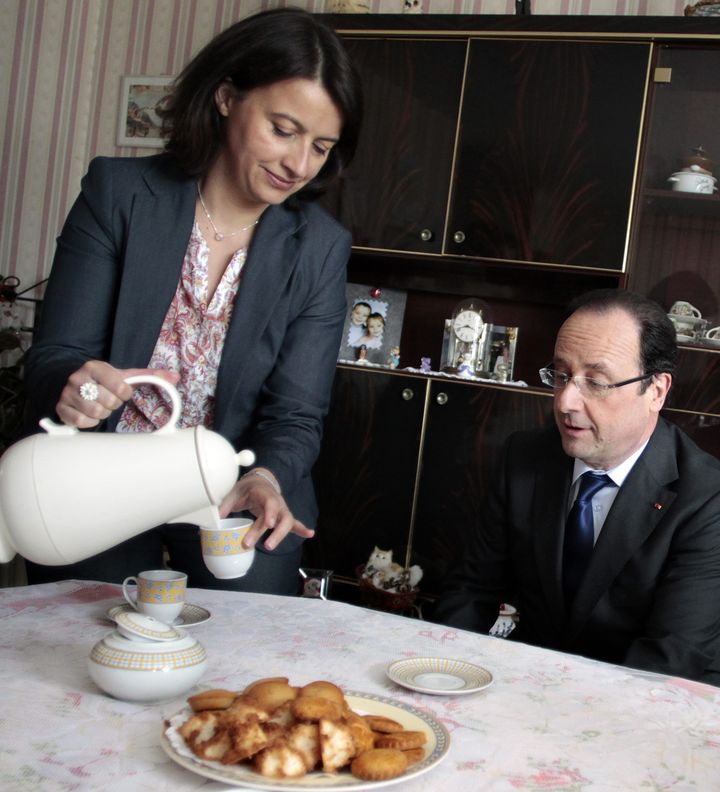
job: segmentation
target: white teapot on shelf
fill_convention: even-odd
[[[10,446],[0,459],[0,562],[10,561],[17,552],[29,560],[46,565],[62,565],[82,560],[162,523],[185,522],[220,527],[219,505],[238,479],[238,467],[253,465],[256,456],[249,450],[237,452],[224,437],[202,426],[177,429],[182,404],[177,389],[161,377],[141,375],[125,379],[129,383],[150,383],[164,390],[172,401],[172,414],[165,426],[151,433],[122,433],[84,432],[43,418],[39,424],[46,432],[30,436]]]

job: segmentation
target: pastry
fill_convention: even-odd
[[[389,748],[376,748],[361,754],[352,761],[351,768],[352,774],[361,779],[371,781],[383,781],[402,775],[408,767],[408,760],[401,750]]]
[[[364,718],[371,729],[376,732],[386,733],[401,732],[404,728],[401,724],[394,720],[386,717],[369,715],[365,715]]]
[[[190,707],[196,712],[215,709],[225,709],[230,706],[238,695],[237,692],[221,689],[211,689],[191,696],[188,700]]]
[[[427,736],[425,732],[419,731],[403,731],[390,734],[384,734],[375,738],[374,744],[376,748],[394,748],[402,751],[420,747],[427,741]]]

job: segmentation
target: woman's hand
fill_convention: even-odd
[[[132,376],[156,375],[175,385],[180,377],[177,373],[159,369],[118,369],[103,361],[92,360],[85,363],[69,377],[56,406],[56,412],[63,423],[83,429],[95,427],[132,396],[134,386],[126,383],[125,379]],[[98,393],[97,398],[90,400],[83,399],[80,388],[87,383],[95,383]]]
[[[252,548],[267,530],[272,531],[264,543],[264,547],[269,550],[275,549],[286,536],[292,532],[304,538],[312,538],[315,532],[296,520],[282,496],[270,482],[275,480],[271,473],[264,469],[258,469],[272,480],[267,480],[253,471],[239,479],[231,491],[224,499],[220,507],[220,517],[226,517],[229,513],[244,510],[249,511],[257,518],[243,540],[243,545],[248,548]]]

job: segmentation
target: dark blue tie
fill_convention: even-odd
[[[566,521],[563,555],[563,587],[566,603],[572,602],[586,570],[594,545],[594,528],[592,499],[597,492],[605,487],[615,485],[608,475],[588,471],[581,476],[578,494]]]

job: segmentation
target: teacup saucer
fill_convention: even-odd
[[[704,337],[700,340],[701,344],[711,348],[720,348],[720,338],[712,338]]]
[[[173,621],[172,626],[176,626],[191,627],[208,621],[211,617],[211,613],[206,609],[200,606],[186,602],[179,616]],[[126,603],[121,603],[110,608],[106,611],[105,615],[110,621],[115,621],[118,614],[131,612],[134,613],[134,609]]]
[[[435,695],[449,695],[453,696],[473,693],[483,690],[492,684],[493,678],[491,673],[486,669],[467,662],[444,658],[411,658],[395,661],[388,666],[386,673],[391,680],[406,688],[424,693]]]

